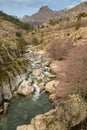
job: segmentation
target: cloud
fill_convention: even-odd
[[[87,2],[87,0],[81,0],[81,2]]]

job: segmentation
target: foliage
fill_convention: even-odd
[[[79,20],[83,17],[87,17],[87,13],[83,12],[84,13],[80,13],[77,17],[76,15],[77,19],[78,20]]]
[[[60,78],[62,80],[60,80],[61,82],[59,86],[57,87],[56,96],[57,97],[59,97],[61,94],[61,96],[65,96],[71,94],[80,94],[82,96],[87,98],[87,45],[82,45],[80,46],[74,47],[74,48],[70,50],[67,56],[67,57],[66,61],[64,61],[66,65],[66,67],[64,66],[62,66],[62,73],[66,76],[62,76],[61,74]],[[59,80],[59,75],[60,75],[58,72],[57,75]]]
[[[77,23],[75,27],[75,28],[77,31],[80,27],[81,26],[80,23]]]
[[[22,35],[20,32],[16,32],[16,36],[19,37],[23,36]]]
[[[73,47],[73,43],[72,39],[68,38],[59,38],[58,40],[53,42],[54,43],[49,44],[48,48],[47,49],[48,55],[52,58],[56,60],[63,60],[65,57],[67,53],[67,51]]]
[[[37,45],[39,44],[39,40],[35,37],[33,37],[32,40],[32,44]]]
[[[2,11],[0,11],[0,18],[4,19],[5,20],[9,21],[23,29],[28,30],[32,30],[34,28],[32,26],[26,23],[21,22],[17,17],[11,16],[6,14]]]
[[[50,20],[49,24],[51,25],[51,26],[59,23],[59,21],[57,20]]]
[[[17,39],[18,43],[17,44],[19,49],[20,49],[21,52],[19,53],[22,53],[22,55],[25,50],[27,42],[23,39],[25,38],[20,37]]]

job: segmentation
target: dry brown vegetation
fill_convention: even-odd
[[[56,40],[52,43],[51,43],[47,49],[47,51],[50,57],[56,60],[63,60],[65,57],[69,49],[73,48],[74,47],[73,42],[74,41],[70,38],[60,38]]]
[[[65,76],[65,77],[62,75],[58,73],[57,74],[58,79],[60,79],[60,84],[57,88],[56,95],[57,99],[59,97],[64,97],[70,94],[79,94],[84,97],[87,97],[87,45],[83,45],[75,47],[74,48],[70,50],[65,61],[62,62],[65,62],[66,66],[67,67],[63,67],[62,70],[62,74],[66,75]]]

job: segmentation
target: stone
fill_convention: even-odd
[[[9,82],[7,81],[8,82],[4,82],[2,83],[3,89],[3,98],[6,100],[10,101],[11,100],[13,96],[11,90]]]
[[[24,126],[19,126],[18,125],[17,130],[35,130],[35,129],[32,125],[26,126],[28,125],[22,125]]]
[[[57,74],[62,72],[62,69],[66,67],[66,63],[63,61],[54,61],[50,64],[50,68],[53,73]]]
[[[8,102],[4,102],[3,107],[4,105],[4,114],[6,114],[8,109],[9,103]]]
[[[40,90],[41,91],[43,91],[45,88],[45,84],[46,83],[42,82],[39,84]]]
[[[57,61],[53,61],[50,65],[50,68],[53,73],[57,73],[58,69]],[[61,69],[60,67],[59,69]]]
[[[17,92],[19,93],[17,94],[20,94],[24,96],[28,96],[32,94],[34,92],[34,88],[32,87],[28,81],[24,80],[20,85]]]
[[[58,87],[59,81],[57,80],[53,80],[49,82],[48,82],[45,87],[45,90],[51,94],[55,92],[56,90],[57,85]]]
[[[32,75],[36,77],[41,75],[42,71],[42,69],[37,69],[33,71]]]
[[[2,102],[2,87],[0,87],[0,105]]]
[[[1,105],[0,107],[0,114],[2,114],[4,110],[3,109]]]

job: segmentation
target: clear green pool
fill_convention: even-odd
[[[10,105],[9,108],[7,115],[3,116],[0,116],[0,130],[16,130],[17,126],[19,126],[25,124],[29,124],[32,118],[39,114],[45,113],[46,112],[53,108],[53,107],[50,102],[49,103],[48,96],[44,93],[42,93],[39,98],[36,102],[32,100],[32,97],[21,97],[18,99],[13,100]]]

